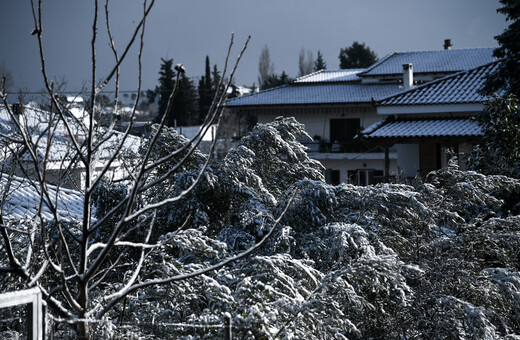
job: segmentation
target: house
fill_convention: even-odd
[[[495,61],[426,83],[395,95],[384,98],[377,103],[377,112],[383,119],[361,132],[361,139],[377,144],[395,148],[397,152],[397,164],[398,174],[404,177],[426,176],[429,172],[445,166],[451,157],[456,156],[460,166],[463,170],[466,166],[464,155],[471,151],[474,145],[479,143],[482,133],[480,127],[477,122],[471,119],[475,114],[483,110],[486,97],[479,92],[483,86],[487,76],[495,72],[501,61]],[[409,77],[413,79],[413,67],[407,66]]]
[[[71,133],[84,153],[86,149],[85,142],[88,132],[83,119],[79,119],[73,112],[66,117],[67,126],[54,114],[31,105],[12,105],[11,111],[28,137],[33,147],[34,155],[39,161],[38,167],[42,166],[42,162],[45,158],[46,179],[48,183],[68,188],[82,190],[82,180],[86,170],[84,165],[77,156],[77,152],[71,137]],[[14,120],[6,106],[0,106],[0,158],[2,166],[0,172],[22,177],[36,179],[36,170],[33,158],[23,144],[15,141],[22,139]],[[97,162],[93,168],[94,174],[99,173],[111,158],[118,145],[123,142],[120,154],[125,157],[118,157],[112,163],[105,175],[118,179],[125,177],[131,170],[132,155],[137,155],[141,140],[136,137],[130,135],[123,141],[123,134],[116,131],[109,132],[100,127],[96,127],[95,154],[94,158]],[[53,129],[49,134],[49,127]]]
[[[83,203],[84,199],[82,194],[76,191],[49,185],[46,188],[48,195],[41,195],[41,189],[39,184],[32,182],[26,178],[22,178],[5,174],[0,174],[0,191],[3,197],[1,210],[3,221],[14,221],[14,222],[35,220],[40,216],[46,221],[52,221],[54,218],[53,211],[55,210],[60,220],[66,222],[80,221],[83,214]],[[39,201],[43,196],[43,202]]]
[[[388,55],[372,66],[366,69],[344,70],[322,70],[299,78],[290,84],[231,99],[227,103],[227,109],[236,122],[236,136],[243,135],[255,122],[262,123],[271,121],[278,116],[292,116],[305,125],[307,131],[314,141],[301,141],[309,147],[309,156],[321,162],[327,170],[325,174],[328,182],[335,184],[342,182],[350,182],[362,185],[370,184],[388,175],[398,173],[398,149],[394,144],[380,143],[378,139],[365,138],[363,142],[354,138],[357,134],[381,120],[381,116],[376,105],[379,101],[408,90],[413,86],[419,86],[453,74],[480,66],[493,61],[493,48],[470,49],[411,52],[398,52]],[[407,70],[403,73],[403,64],[413,66],[413,78]]]

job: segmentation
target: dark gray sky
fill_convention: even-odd
[[[395,51],[414,51],[442,49],[444,39],[451,38],[454,48],[497,47],[494,37],[507,27],[504,16],[495,12],[499,5],[498,0],[266,0],[259,1],[238,0],[158,0],[147,23],[143,76],[143,89],[154,88],[157,82],[161,58],[173,58],[175,63],[184,63],[188,76],[195,78],[203,74],[206,54],[221,71],[231,32],[235,33],[235,49],[232,56],[237,56],[248,35],[253,37],[238,71],[236,84],[249,86],[257,82],[259,57],[262,47],[267,44],[277,73],[285,71],[291,76],[297,76],[298,56],[302,47],[316,54],[321,50],[329,69],[339,68],[339,48],[350,46],[353,41],[364,42],[381,57]],[[93,1],[67,0],[44,0],[44,46],[49,72],[54,77],[67,80],[67,90],[77,90],[90,76],[90,34],[93,18]],[[29,35],[34,26],[29,0],[0,0],[0,29],[2,40],[0,59],[12,73],[16,88],[25,87],[35,91],[42,87],[36,37]],[[128,39],[142,8],[138,0],[110,0],[111,19],[117,46],[121,48]],[[100,75],[108,70],[108,65],[112,60],[105,34],[99,37],[98,54]],[[124,66],[123,90],[136,90],[136,58],[131,58]]]

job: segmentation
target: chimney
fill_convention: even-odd
[[[413,66],[410,62],[409,64],[403,64],[403,86],[405,90],[411,89],[413,86]]]
[[[451,39],[445,39],[444,42],[444,50],[450,50],[452,46]]]

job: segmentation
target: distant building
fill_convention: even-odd
[[[37,170],[42,166],[45,158],[46,179],[48,183],[74,189],[84,189],[82,180],[85,172],[84,164],[79,159],[76,147],[73,142],[72,136],[81,148],[81,152],[85,152],[85,143],[88,131],[83,119],[79,119],[73,114],[66,116],[67,126],[59,118],[56,113],[51,113],[33,106],[21,105],[13,105],[12,111],[24,130],[28,132],[35,156],[37,160],[37,165],[25,145],[11,142],[20,139],[20,134],[16,125],[5,106],[0,106],[0,160],[2,165],[1,172],[15,176],[36,179]],[[96,165],[93,169],[95,174],[100,172],[111,158],[119,143],[123,143],[121,153],[125,158],[118,157],[111,164],[106,175],[116,179],[120,179],[126,176],[131,169],[132,156],[138,153],[141,140],[137,137],[130,135],[122,142],[123,134],[117,131],[108,132],[100,127],[96,129],[97,137],[94,141]],[[52,118],[52,130],[49,134],[49,123]]]

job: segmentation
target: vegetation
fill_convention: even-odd
[[[480,113],[475,117],[481,126],[483,134],[483,141],[479,146],[475,147],[469,158],[470,163],[473,168],[487,174],[501,174],[516,178],[520,178],[520,136],[517,131],[520,131],[520,111],[517,97],[511,94],[507,97],[502,97],[497,95],[486,102],[486,109]]]
[[[300,51],[298,62],[298,77],[300,77],[309,74],[313,72],[313,63],[314,61],[312,51],[308,50],[306,54],[303,48]]]
[[[198,267],[193,261],[187,276],[175,271],[159,273],[146,271],[155,263],[157,250],[166,246],[176,235],[162,234],[157,212],[188,195],[203,178],[209,163],[207,157],[194,178],[186,177],[187,188],[181,192],[165,191],[174,176],[186,169],[198,158],[196,150],[204,133],[220,119],[223,96],[214,99],[214,104],[200,131],[191,142],[159,158],[154,158],[170,132],[167,125],[177,118],[179,124],[188,123],[189,114],[178,116],[182,112],[176,105],[190,105],[186,90],[191,87],[181,64],[175,67],[175,78],[172,83],[172,60],[164,60],[161,75],[165,88],[172,86],[168,95],[162,92],[166,108],[148,140],[142,142],[129,134],[141,99],[142,56],[147,18],[155,2],[143,1],[141,17],[135,21],[130,41],[120,50],[116,50],[110,27],[109,3],[105,2],[106,32],[114,58],[112,68],[103,77],[97,73],[96,42],[102,14],[98,2],[94,2],[94,18],[92,28],[91,61],[92,77],[89,82],[88,104],[71,115],[67,104],[60,100],[61,94],[48,76],[45,56],[42,1],[33,2],[34,34],[38,44],[45,92],[51,104],[47,112],[28,106],[11,106],[4,87],[0,87],[2,124],[0,147],[2,157],[0,203],[0,277],[1,291],[38,287],[41,291],[51,316],[65,327],[70,326],[78,339],[106,337],[97,326],[101,320],[114,318],[112,312],[124,304],[125,299],[146,289],[184,280],[219,268],[247,254],[216,262],[209,268]],[[138,59],[136,93],[128,127],[124,132],[114,131],[114,121],[107,127],[96,124],[95,118],[99,115],[98,97],[108,84],[116,83],[116,104],[119,93],[119,69],[131,50],[136,51]],[[34,210],[33,215],[23,218],[8,213],[7,206],[18,206],[15,195],[22,184],[36,204],[20,206]],[[226,90],[230,87],[237,64],[229,72],[227,63],[222,78],[229,77],[229,82],[218,84]],[[233,49],[230,43],[227,59]]]
[[[339,55],[340,65],[339,65],[341,69],[347,69],[366,68],[374,64],[378,59],[377,54],[373,51],[367,46],[365,46],[365,43],[358,43],[356,40],[350,47],[342,48]]]
[[[494,52],[494,56],[502,59],[498,66],[498,70],[488,78],[482,90],[483,94],[487,94],[491,98],[486,101],[486,109],[475,117],[480,124],[483,134],[483,143],[475,148],[468,158],[472,168],[487,174],[501,174],[520,179],[520,138],[518,134],[520,126],[520,113],[518,102],[520,95],[520,47],[518,43],[520,36],[520,5],[519,1],[501,0],[502,7],[496,11],[506,15],[506,21],[513,21],[506,30],[496,38],[500,46]]]
[[[504,62],[500,64],[498,71],[488,79],[484,90],[488,94],[493,94],[501,91],[506,94],[512,94],[520,99],[520,46],[518,42],[520,38],[520,3],[515,0],[499,0],[503,6],[496,11],[506,16],[506,20],[511,22],[507,29],[501,34],[495,37],[500,46],[494,52],[494,56],[498,58],[504,58]]]
[[[292,119],[280,118],[271,123],[256,126],[222,161],[205,168],[207,157],[195,150],[190,151],[191,142],[169,129],[163,128],[150,155],[150,162],[168,159],[153,171],[144,183],[136,201],[143,206],[165,201],[153,210],[154,228],[129,228],[134,232],[125,234],[126,242],[137,242],[145,236],[145,258],[139,250],[121,253],[118,266],[108,271],[104,285],[98,285],[90,290],[93,301],[98,297],[111,297],[120,290],[118,277],[131,277],[133,261],[144,261],[135,282],[140,290],[131,290],[122,303],[104,313],[99,327],[92,329],[92,336],[154,338],[189,337],[222,338],[222,328],[199,329],[190,327],[169,329],[167,324],[219,325],[225,312],[232,315],[235,336],[249,338],[299,338],[314,339],[333,338],[366,339],[438,338],[513,339],[520,336],[520,264],[518,254],[520,247],[520,181],[508,177],[461,171],[454,165],[430,174],[428,182],[417,182],[415,186],[391,184],[362,187],[344,184],[335,187],[324,183],[321,165],[307,157],[305,147],[297,141],[307,137],[302,125]],[[132,190],[130,186],[102,181],[93,198],[97,219],[104,221],[93,244],[100,244],[104,233],[110,234],[124,212],[113,208]],[[13,276],[3,277],[3,288],[22,284]],[[162,334],[142,326],[153,323],[166,327]],[[10,234],[17,232],[23,225],[18,222],[5,227]],[[249,255],[222,266],[218,265],[250,250]],[[42,286],[56,284],[50,275],[39,281]],[[23,252],[27,240],[16,243],[16,252]],[[163,177],[160,188],[149,185]],[[190,160],[171,170],[191,153]],[[189,275],[202,270],[204,275]],[[113,218],[105,219],[108,210]],[[180,281],[166,278],[183,277]]]
[[[3,94],[5,121],[1,137],[2,165],[0,197],[0,291],[37,287],[42,291],[58,337],[139,339],[174,338],[222,339],[221,316],[230,314],[237,338],[324,339],[408,339],[412,338],[485,339],[520,339],[520,180],[507,176],[459,170],[454,161],[446,168],[431,173],[426,181],[416,180],[415,185],[385,184],[363,187],[345,184],[334,186],[324,183],[322,165],[309,158],[301,140],[310,139],[303,126],[291,118],[277,118],[271,123],[258,125],[218,162],[197,150],[201,134],[189,141],[167,125],[172,110],[184,80],[180,65],[174,74],[171,60],[163,60],[164,85],[171,85],[163,114],[148,138],[136,142],[127,131],[121,133],[94,125],[99,92],[116,77],[123,58],[114,48],[114,68],[100,81],[94,72],[84,121],[71,119],[46,75],[40,2],[35,9],[35,35],[39,42],[45,87],[52,105],[33,120],[28,109],[15,112]],[[515,129],[509,130],[510,122],[517,122],[518,106],[514,96],[491,103],[485,120],[495,122],[485,135],[496,157],[489,161],[515,168],[517,154],[508,155],[506,148],[499,148],[504,136],[494,137],[499,129],[508,132],[508,146],[516,146]],[[36,192],[36,216],[24,219],[9,216],[7,208],[21,180]],[[142,54],[145,23],[154,2],[145,7],[126,51],[137,41]],[[228,90],[234,74],[225,67],[221,75],[214,67],[211,88]],[[218,92],[203,123],[203,132],[220,119],[222,99]],[[51,186],[54,147],[61,142],[66,155],[58,163],[59,174]],[[76,193],[63,189],[75,170],[82,171]],[[110,172],[114,167],[128,170],[121,178]],[[17,168],[25,161],[30,162],[32,172]],[[17,336],[10,330],[0,329],[0,336]],[[139,83],[135,100],[137,108],[142,93]],[[73,202],[64,200],[65,194],[79,198]],[[80,202],[79,214],[70,204]],[[97,31],[97,16],[93,28],[94,39]],[[509,122],[501,129],[501,120]],[[159,333],[155,325],[165,328]]]
[[[314,63],[314,67],[313,70],[316,71],[323,70],[327,68],[326,63],[323,58],[323,56],[319,50],[318,49],[317,56],[317,57]]]
[[[175,71],[172,69],[173,59],[162,59],[159,82],[159,86],[157,91],[159,94],[159,114],[156,118],[156,123],[160,122],[164,114],[166,114],[166,126],[172,127],[175,126],[181,126],[194,125],[199,122],[199,109],[194,84],[186,75],[182,65],[177,65]],[[176,82],[178,82],[176,95],[170,105],[170,96],[176,86]],[[173,106],[167,114],[169,105]],[[212,102],[214,97],[210,97]]]

